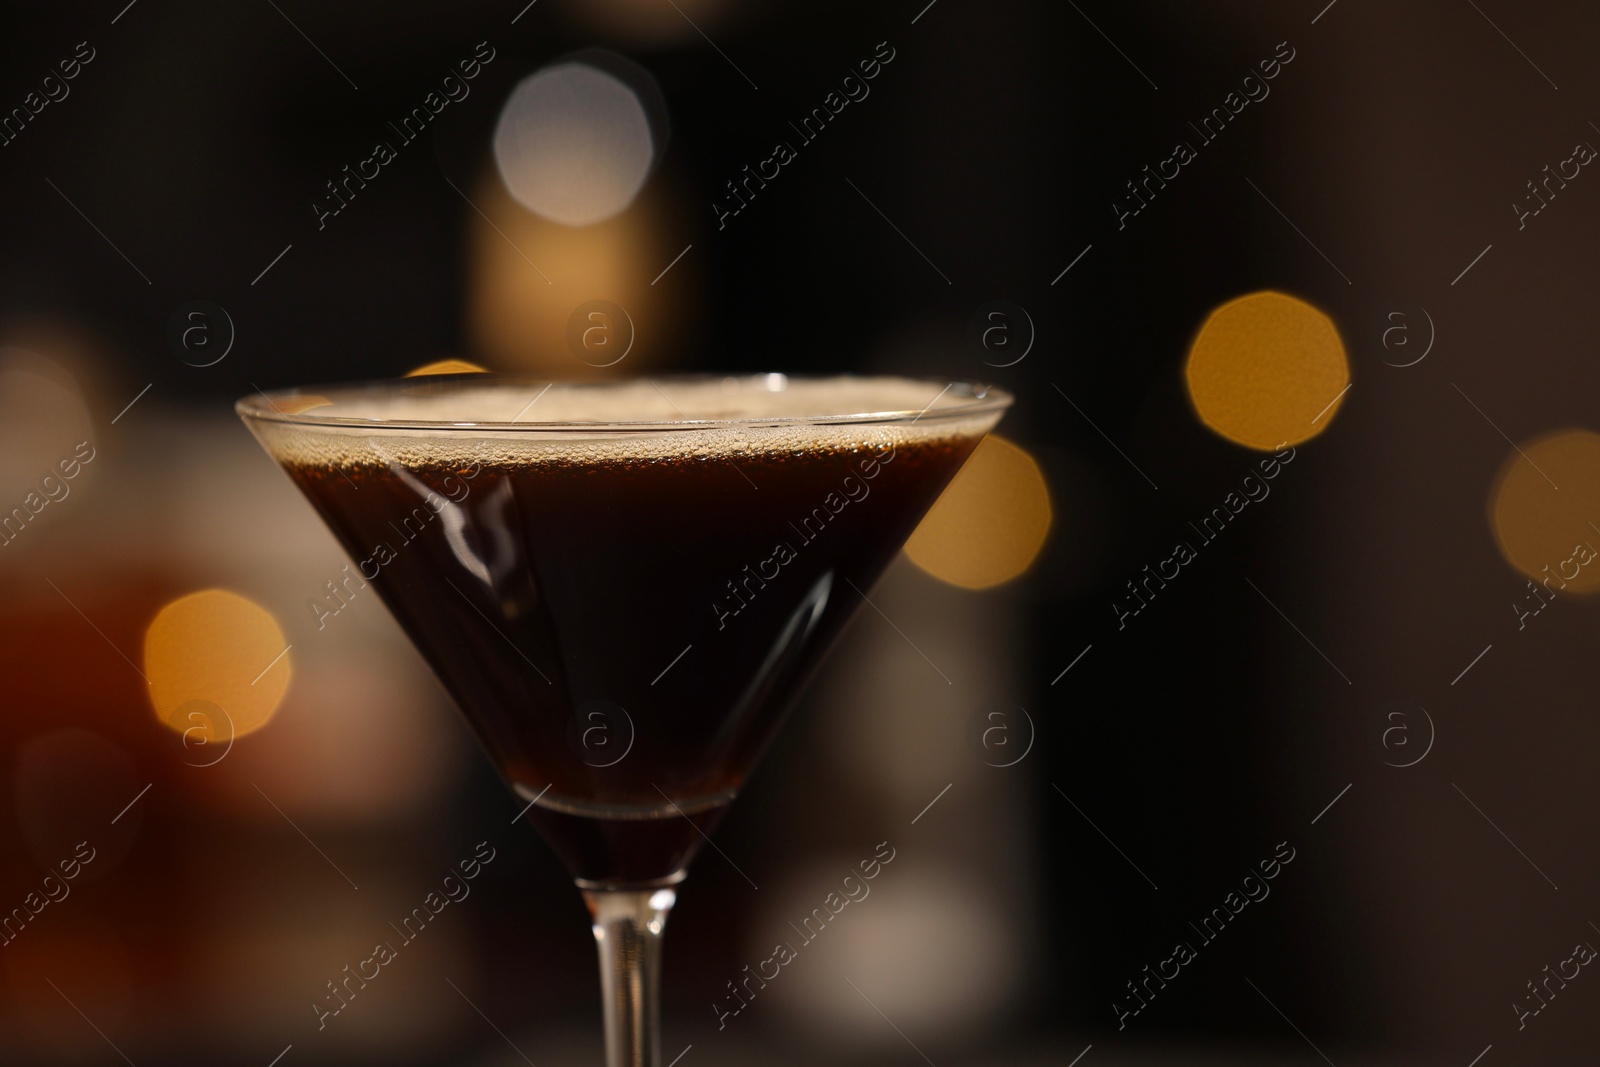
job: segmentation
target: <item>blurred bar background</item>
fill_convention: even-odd
[[[218,1062],[435,1064],[599,1062],[595,961],[581,900],[374,594],[331,599],[348,559],[231,411],[255,389],[398,375],[452,357],[506,373],[572,378],[689,371],[880,372],[996,381],[1019,400],[939,515],[874,593],[729,817],[681,892],[667,948],[667,1052],[695,1062],[1059,1063],[1296,1062],[1464,1064],[1477,1055],[1570,1064],[1600,1038],[1581,978],[1534,1019],[1509,1010],[1595,930],[1594,605],[1575,593],[1518,626],[1527,577],[1498,550],[1489,510],[1497,474],[1543,433],[1595,426],[1595,197],[1579,176],[1533,218],[1505,208],[1591,139],[1593,9],[1567,0],[1537,6],[1298,4],[833,3],[623,0],[294,5],[113,2],[11,10],[0,43],[0,127],[0,511],[26,508],[0,544],[0,768],[10,781],[0,825],[0,914],[30,906],[0,946],[0,1058],[9,1063]],[[1262,458],[1204,426],[1184,389],[1184,356],[1211,309],[1262,288],[1288,292],[1331,316],[1343,339],[1352,390],[1255,507],[1123,630],[1109,606]],[[498,123],[582,138],[609,120],[602,102],[558,95],[504,113],[524,78],[573,58],[621,79],[650,121],[637,196],[626,173],[556,173],[583,225],[552,221],[512,194],[492,151]],[[720,1031],[713,1004],[883,840],[897,851],[869,899]],[[314,1004],[482,841],[496,857],[402,958],[320,1030]],[[330,188],[450,75],[466,90],[331,214]],[[1193,928],[1283,842],[1295,857],[1213,946]],[[1191,128],[1286,44],[1295,57],[1213,142]],[[242,694],[236,723],[158,693],[223,677]],[[598,299],[626,313],[605,321],[626,358],[572,343],[575,310]],[[1132,1018],[1136,986],[1185,939],[1206,946]],[[865,89],[809,140],[798,124],[853,74]],[[1130,190],[1178,139],[1202,146],[1177,178]],[[798,146],[777,177],[732,191],[778,140]],[[1403,758],[1396,758],[1389,707],[1427,708]],[[1008,301],[1005,345],[982,341],[992,301]],[[1600,466],[1580,456],[1562,489],[1600,487]],[[164,608],[186,614],[152,655]],[[60,880],[80,841],[95,857]]]

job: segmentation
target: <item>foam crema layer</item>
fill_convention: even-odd
[[[249,398],[238,409],[277,461],[296,466],[353,467],[397,463],[410,467],[486,464],[645,462],[860,450],[983,436],[994,424],[1011,398],[999,390],[894,377],[787,378],[781,374],[739,378],[633,381],[597,384],[460,379]]]

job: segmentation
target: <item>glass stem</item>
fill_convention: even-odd
[[[636,890],[584,890],[599,953],[608,1067],[660,1067],[660,968],[662,936],[669,911],[676,899],[671,888]]]

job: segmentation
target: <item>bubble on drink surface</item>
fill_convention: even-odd
[[[604,768],[617,764],[631,752],[635,737],[634,725],[627,711],[616,703],[603,700],[593,700],[580,705],[574,712],[568,724],[568,741],[580,760],[591,767]]]
[[[419,386],[387,395],[339,388],[315,397],[273,395],[246,403],[246,410],[271,416],[252,423],[271,454],[286,464],[361,466],[390,460],[411,466],[469,463],[595,462],[739,456],[829,450],[853,453],[979,437],[994,425],[1008,396],[999,390],[893,377],[844,377],[821,380],[750,374],[732,379],[642,379],[597,385],[581,383],[477,383],[470,377],[435,388]],[[533,434],[499,438],[436,435],[415,441],[385,441],[380,458],[367,440],[340,429],[324,431],[313,422],[321,418],[442,423],[579,423],[747,420],[727,427],[605,437]],[[305,407],[307,420],[289,426],[280,417]]]
[[[607,220],[628,208],[640,191],[655,159],[657,147],[645,103],[638,92],[621,78],[590,63],[569,61],[548,66],[520,82],[504,104],[492,141],[497,166],[508,191],[519,203],[546,219],[571,226],[586,226]]]

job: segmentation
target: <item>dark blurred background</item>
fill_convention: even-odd
[[[653,0],[344,4],[111,2],[0,8],[0,508],[10,514],[83,441],[94,458],[0,548],[0,756],[10,783],[0,829],[0,912],[23,904],[85,839],[96,858],[0,946],[0,1057],[8,1063],[598,1063],[597,972],[581,900],[378,601],[358,598],[321,628],[311,603],[348,560],[231,411],[255,389],[393,376],[451,357],[507,373],[567,378],[679,371],[889,372],[996,382],[1018,397],[980,471],[995,493],[885,578],[860,615],[751,784],[681,892],[667,948],[666,1054],[696,1062],[1111,1063],[1579,1063],[1600,1040],[1600,979],[1547,977],[1600,933],[1593,604],[1574,594],[1525,619],[1526,578],[1496,547],[1491,487],[1541,434],[1594,425],[1597,197],[1580,171],[1533,216],[1530,184],[1600,134],[1589,51],[1600,13],[1570,0],[1511,4],[910,2],[875,5]],[[1110,607],[1263,457],[1206,427],[1184,389],[1187,347],[1211,308],[1263,288],[1289,293],[1330,315],[1343,337],[1352,388],[1278,480],[1124,629]],[[617,74],[655,111],[649,176],[608,218],[564,226],[510,195],[490,146],[513,88],[573,53]],[[164,605],[206,588],[231,589],[279,627],[293,677],[232,747],[204,746],[153,699],[155,669],[203,678],[207,664],[152,664],[148,632]],[[898,850],[873,894],[722,1031],[711,1005],[883,840]],[[483,840],[497,851],[471,892],[323,1030],[311,1004]],[[574,309],[597,299],[626,311],[627,357],[605,369],[567,340]],[[474,52],[493,56],[414,142],[388,132]],[[1212,143],[1192,129],[1267,58],[1294,56]],[[1274,854],[1294,857],[1212,944],[1196,926]],[[812,142],[792,129],[867,59],[890,55]],[[1129,187],[1184,139],[1199,152],[1135,214]],[[334,215],[329,188],[380,139],[398,150]],[[797,153],[733,215],[728,190],[780,140]],[[1199,951],[1174,980],[1145,984],[1182,940]],[[1563,489],[1600,486],[1600,470],[1578,461]]]

